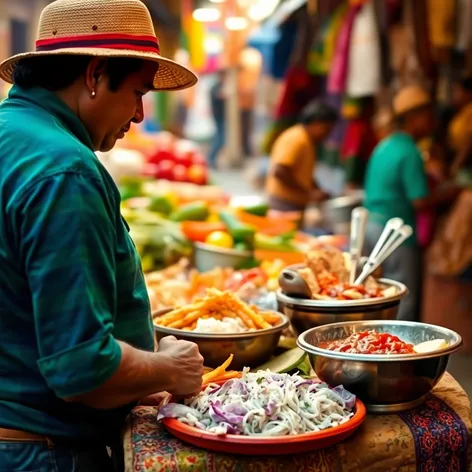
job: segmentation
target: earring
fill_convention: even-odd
[[[95,98],[96,94],[95,90],[94,89],[91,93],[91,97],[94,98]]]

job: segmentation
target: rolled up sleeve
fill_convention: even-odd
[[[69,172],[48,177],[37,183],[21,204],[21,253],[32,296],[32,307],[38,352],[38,367],[48,385],[58,397],[67,398],[93,391],[104,383],[117,371],[121,358],[121,348],[112,334],[116,309],[115,252],[116,247],[113,215],[99,182],[78,172]]]

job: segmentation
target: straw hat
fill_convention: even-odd
[[[44,9],[40,18],[35,52],[18,54],[0,63],[0,78],[9,83],[13,83],[12,75],[15,66],[21,59],[35,57],[57,55],[83,55],[92,56],[134,58],[152,61],[159,64],[159,70],[154,79],[154,90],[179,90],[193,86],[197,81],[197,77],[185,67],[169,59],[162,57],[150,14],[146,6],[139,0],[56,0]]]
[[[425,89],[417,85],[411,85],[405,87],[399,91],[393,100],[393,110],[396,116],[400,116],[411,111],[431,104],[432,102],[430,95]]]

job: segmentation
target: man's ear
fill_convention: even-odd
[[[85,79],[87,88],[89,89],[90,93],[94,92],[97,88],[99,81],[101,80],[107,69],[107,60],[99,57],[94,57],[90,62],[87,68],[86,73]]]

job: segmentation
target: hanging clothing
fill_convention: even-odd
[[[298,122],[299,115],[303,108],[312,100],[319,96],[320,92],[320,77],[309,73],[305,67],[295,66],[288,70],[285,80],[284,87],[281,96],[280,102],[277,108],[275,119],[267,131],[264,143],[264,152],[269,153],[274,142],[281,133]]]
[[[350,39],[350,43],[346,84],[346,91],[347,95],[354,98],[376,94],[381,86],[381,56],[380,39],[377,26],[377,21],[373,1],[371,0],[362,6],[355,18]]]
[[[337,40],[348,11],[348,4],[346,3],[338,7],[326,21],[322,27],[322,31],[318,40],[309,54],[308,59],[308,68],[311,73],[316,74],[324,75],[328,74],[333,62],[335,56]]]
[[[456,38],[456,31],[455,27],[456,23],[456,0],[427,0],[427,4],[429,31],[429,37],[432,48],[450,48],[454,47]]]
[[[440,229],[436,235],[429,251],[427,260],[429,271],[433,274],[445,277],[451,277],[460,276],[465,272],[472,267],[472,239],[470,236],[472,232],[472,190],[466,190],[460,195]]]
[[[336,43],[336,51],[328,78],[328,91],[333,94],[342,94],[345,90],[348,72],[349,51],[351,42],[351,37],[355,20],[362,6],[357,5],[353,6],[351,5],[339,33]]]
[[[377,139],[375,131],[370,120],[363,118],[358,118],[348,122],[341,151],[341,157],[343,166],[345,170],[345,178],[347,183],[354,184],[362,188],[364,182],[366,169],[368,161],[377,144]]]
[[[465,106],[452,120],[449,126],[449,146],[456,152],[460,151],[461,148],[468,143],[472,136],[472,103]]]

